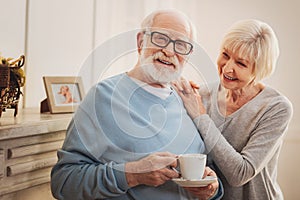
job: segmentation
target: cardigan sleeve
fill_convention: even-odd
[[[207,149],[207,153],[210,153],[215,163],[222,172],[229,184],[233,186],[239,186],[243,185],[249,181],[264,168],[273,156],[278,152],[283,141],[284,134],[287,128],[292,115],[292,106],[288,100],[281,96],[273,102],[267,106],[267,108],[263,114],[255,123],[255,129],[250,132],[247,128],[243,126],[244,121],[235,121],[235,125],[237,133],[231,133],[233,134],[249,134],[249,138],[248,141],[241,151],[237,151],[226,139],[221,132],[216,126],[213,120],[206,114],[200,116],[194,119],[194,122],[198,128],[202,136]]]

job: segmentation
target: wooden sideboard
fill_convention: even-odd
[[[52,166],[56,163],[57,159],[56,152],[61,146],[65,137],[67,127],[73,115],[74,114],[52,114],[46,113],[40,114],[38,108],[34,109],[23,109],[19,111],[17,117],[13,117],[13,113],[3,113],[0,119],[0,199],[6,195],[46,183],[49,183],[50,179],[50,173]]]

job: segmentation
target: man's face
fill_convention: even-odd
[[[150,76],[147,78],[151,80],[154,82],[165,84],[170,82],[179,78],[181,74],[183,66],[179,61],[179,59],[175,56],[166,56],[163,52],[159,51],[156,51],[151,54],[147,54],[147,48],[143,48],[141,52],[140,59],[141,68],[142,68],[146,76]],[[150,53],[152,50],[149,49]]]
[[[149,33],[143,36],[143,40],[142,47],[140,53],[140,63],[144,73],[151,81],[164,84],[179,78],[181,74],[184,65],[188,58],[188,55],[182,55],[174,51],[174,43],[170,42],[167,46],[163,48],[158,46],[151,42],[151,38],[154,39],[154,36],[151,37],[151,33]],[[190,42],[189,38],[190,34],[189,26],[186,21],[177,15],[173,16],[172,14],[161,14],[154,19],[153,26],[151,32],[159,32],[155,35],[157,40],[164,39],[165,36],[173,40],[178,40],[183,41]],[[181,43],[178,42],[177,46],[177,50],[179,50]],[[160,38],[160,33],[164,36]]]

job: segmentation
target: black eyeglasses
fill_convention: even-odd
[[[155,45],[159,47],[164,48],[168,46],[171,42],[174,44],[174,51],[179,54],[183,55],[187,55],[192,51],[193,47],[194,46],[190,43],[182,40],[172,40],[168,35],[158,32],[145,32],[145,34],[151,35],[151,42]]]

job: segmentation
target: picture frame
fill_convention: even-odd
[[[47,98],[41,102],[41,113],[45,112],[56,113],[71,113],[75,111],[83,99],[85,94],[83,85],[81,77],[71,76],[43,76],[43,80],[46,92]]]

